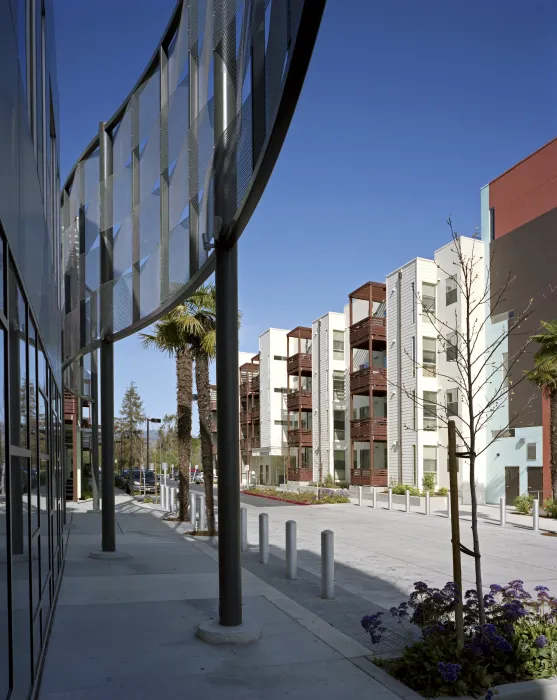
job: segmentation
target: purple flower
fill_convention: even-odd
[[[460,673],[461,669],[461,665],[457,664],[438,662],[437,665],[440,674],[445,682],[452,683],[456,682]]]
[[[492,700],[493,696],[494,698],[494,694],[493,690],[488,690],[487,694],[486,692],[485,700]]]
[[[502,591],[504,589],[498,584],[491,584],[490,589],[492,593],[498,593]]]
[[[509,587],[520,589],[523,587],[524,582],[521,580],[514,580],[508,583]]]
[[[549,592],[549,588],[545,586],[541,585],[539,585],[534,588],[534,590],[537,592]]]
[[[428,589],[427,583],[420,581],[414,583],[414,587],[416,591],[422,592],[426,592]]]
[[[548,643],[548,641],[545,635],[540,635],[535,639],[534,644],[537,648],[544,648]]]
[[[504,637],[500,636],[496,636],[494,639],[494,645],[498,650],[508,652],[512,651],[512,645]]]

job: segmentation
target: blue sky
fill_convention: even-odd
[[[256,351],[258,335],[269,326],[287,328],[308,324],[324,312],[342,310],[349,292],[368,280],[383,280],[386,274],[416,256],[428,257],[447,240],[446,218],[450,213],[458,230],[470,235],[479,224],[479,188],[557,135],[557,47],[554,40],[557,12],[555,0],[382,0],[329,0],[306,83],[282,153],[262,200],[240,241],[240,306],[242,310],[241,349]],[[107,119],[122,102],[154,50],[173,7],[175,0],[55,0],[61,116],[63,178],[96,131],[99,121]],[[129,381],[135,379],[149,414],[156,416],[175,411],[174,363],[156,353],[143,351],[137,338],[130,338],[116,345],[116,408]]]

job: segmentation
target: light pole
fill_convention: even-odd
[[[146,466],[149,470],[149,438],[150,432],[149,434],[150,423],[156,423],[160,424],[162,422],[160,418],[146,418],[147,424],[147,455]],[[155,472],[155,495],[154,502],[156,502],[156,469]],[[146,494],[146,489],[145,492]]]

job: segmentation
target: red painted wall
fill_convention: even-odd
[[[498,238],[545,213],[557,207],[557,138],[556,138],[506,172],[489,184],[489,206],[495,209],[495,237]]]

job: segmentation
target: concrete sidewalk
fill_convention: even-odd
[[[262,641],[243,647],[213,647],[199,640],[195,634],[198,623],[217,616],[218,582],[216,552],[210,545],[182,535],[183,526],[161,521],[161,513],[136,506],[130,499],[118,498],[118,549],[131,554],[129,559],[118,561],[97,561],[87,555],[100,545],[100,515],[84,513],[82,507],[69,513],[69,532],[65,571],[44,668],[40,696],[44,700],[68,700],[195,697],[241,700],[280,698],[334,700],[347,693],[383,700],[419,697],[380,671],[365,658],[370,651],[265,582],[244,569],[244,619],[257,621],[263,628]]]

